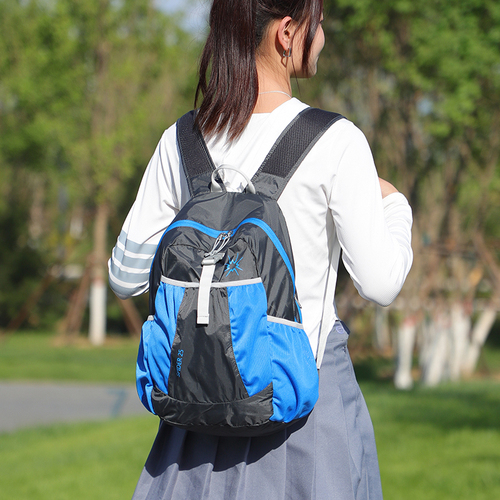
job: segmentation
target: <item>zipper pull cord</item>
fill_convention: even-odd
[[[224,248],[227,246],[232,235],[232,231],[228,231],[230,232],[219,234],[215,241],[213,246],[210,252],[205,253],[204,257],[209,257],[213,256],[218,253]]]

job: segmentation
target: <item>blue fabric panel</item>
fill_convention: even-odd
[[[270,420],[287,422],[306,415],[311,411],[318,397],[319,380],[314,356],[307,336],[303,330],[292,326],[272,322],[268,322],[268,330],[270,338],[273,375],[273,401],[274,413]]]
[[[138,394],[141,401],[147,410],[154,414],[151,398],[151,393],[153,385],[149,370],[147,363],[148,345],[154,323],[153,321],[147,321],[143,324],[136,366],[136,385]]]
[[[272,380],[272,368],[270,360],[270,353],[267,329],[267,302],[265,290],[262,283],[253,283],[255,284],[228,287],[228,297],[230,324],[234,355],[241,377],[249,396],[253,396],[269,385]]]
[[[155,309],[156,313],[153,321],[148,321],[144,324],[139,351],[136,373],[137,384],[139,395],[145,407],[152,411],[151,394],[153,384],[168,395],[168,380],[171,363],[170,357],[172,344],[175,336],[178,311],[184,295],[185,288],[161,282],[158,289],[155,301]]]

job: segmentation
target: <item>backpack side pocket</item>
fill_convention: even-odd
[[[154,413],[151,397],[152,389],[156,387],[168,394],[168,379],[171,367],[171,355],[172,345],[176,330],[178,311],[184,296],[185,288],[161,282],[158,289],[155,300],[155,315],[149,318],[143,325],[136,367],[136,382],[138,394],[143,404],[150,412]]]
[[[278,318],[268,317],[268,331],[270,339],[273,375],[273,403],[274,413],[270,420],[277,421],[289,422],[306,415],[311,411],[318,398],[319,382],[315,359],[307,336],[300,324]]]

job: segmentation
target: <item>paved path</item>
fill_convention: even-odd
[[[61,422],[72,422],[114,418],[119,416],[132,415],[144,415],[148,414],[139,400],[134,386],[117,384],[95,385],[72,383],[59,383],[9,382],[1,381],[0,386],[0,433],[13,431],[17,429]]]

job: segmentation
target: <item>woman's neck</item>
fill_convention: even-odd
[[[291,98],[292,94],[289,74],[285,67],[283,67],[276,61],[271,61],[258,57],[256,61],[259,87],[259,93],[253,113],[267,113],[271,112],[279,106]]]

